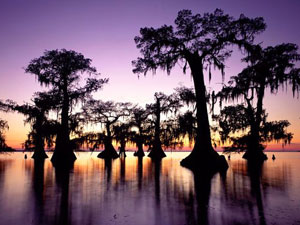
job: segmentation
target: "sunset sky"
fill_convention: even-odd
[[[190,74],[184,75],[179,65],[172,72],[170,76],[159,70],[154,76],[150,73],[145,77],[138,78],[132,71],[131,61],[140,56],[133,39],[138,34],[141,27],[149,26],[158,27],[164,24],[172,25],[180,9],[190,9],[195,13],[211,12],[219,7],[232,16],[237,17],[242,13],[249,17],[263,16],[267,25],[266,31],[257,37],[257,42],[262,42],[262,46],[275,45],[284,42],[290,42],[300,45],[300,31],[299,27],[300,15],[300,0],[294,0],[199,0],[93,0],[1,0],[0,8],[0,100],[11,99],[20,103],[29,102],[33,93],[41,89],[34,76],[29,74],[25,74],[24,69],[32,59],[41,56],[45,50],[59,49],[63,48],[80,52],[86,57],[92,59],[92,65],[96,67],[101,74],[103,78],[109,78],[109,83],[94,96],[104,100],[127,101],[138,103],[143,106],[154,101],[153,96],[156,91],[162,91],[168,94],[172,93],[174,88],[180,85],[193,86]],[[300,149],[300,100],[292,97],[291,89],[281,91],[276,95],[267,95],[264,104],[271,120],[289,119],[291,125],[288,130],[294,134],[293,144],[286,148],[291,149]],[[24,127],[23,116],[17,114],[0,112],[0,118],[7,120],[10,128],[6,135],[8,145],[19,148],[26,138],[29,127]],[[227,79],[241,71],[244,65],[240,62],[241,54],[235,53],[227,62],[225,71]],[[222,82],[220,73],[215,71],[212,81],[206,83],[209,90],[219,90]],[[272,144],[269,148],[280,149],[281,145]]]

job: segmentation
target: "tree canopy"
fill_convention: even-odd
[[[70,119],[72,110],[79,101],[83,101],[86,97],[90,96],[92,92],[99,90],[104,84],[108,82],[108,79],[99,79],[95,76],[99,75],[94,67],[91,66],[91,59],[85,57],[81,54],[71,50],[61,49],[63,50],[57,50],[45,51],[43,56],[33,59],[25,69],[26,72],[33,74],[37,77],[40,84],[49,87],[53,97],[56,100],[55,105],[57,111],[60,112],[60,123],[61,129],[59,129],[56,140],[55,152],[52,158],[52,162],[61,162],[65,160],[73,161],[76,158],[72,150],[70,139]],[[87,74],[89,75],[86,79],[85,85],[81,86],[79,85],[83,74]]]
[[[221,9],[217,9],[212,13],[196,14],[192,14],[191,10],[180,10],[175,21],[175,27],[164,25],[159,28],[140,28],[140,36],[135,36],[136,47],[139,49],[142,56],[132,62],[134,68],[132,72],[146,75],[148,71],[154,72],[158,69],[166,70],[169,75],[174,66],[179,62],[183,62],[183,72],[185,73],[188,66],[191,72],[194,84],[196,97],[196,105],[197,133],[195,145],[191,155],[181,162],[182,165],[190,168],[195,168],[199,167],[199,160],[202,160],[203,168],[214,170],[227,167],[225,165],[219,166],[220,162],[218,154],[214,151],[212,146],[206,99],[206,89],[204,79],[204,69],[209,68],[209,78],[211,78],[211,65],[218,69],[224,74],[225,60],[231,55],[232,51],[229,46],[236,45],[242,49],[248,49],[254,41],[254,37],[266,28],[263,18],[259,17],[252,19],[241,14],[239,18],[235,19],[222,11]]]
[[[297,53],[298,47],[294,44],[286,43],[278,45],[263,48],[259,45],[252,45],[248,50],[248,55],[242,60],[248,63],[247,67],[245,68],[236,76],[231,77],[229,82],[217,95],[221,102],[228,101],[242,100],[241,105],[227,107],[223,109],[218,117],[220,128],[222,129],[221,136],[223,140],[229,138],[229,133],[235,133],[236,131],[250,129],[249,133],[239,138],[231,138],[235,149],[237,145],[242,150],[247,149],[249,154],[262,154],[260,153],[252,153],[259,151],[263,148],[261,144],[268,141],[281,139],[285,143],[289,143],[292,137],[292,133],[288,133],[285,129],[290,123],[287,121],[276,121],[266,122],[267,115],[263,107],[263,101],[265,96],[265,92],[269,90],[272,94],[276,94],[279,88],[284,88],[291,84],[293,94],[299,93],[300,77],[299,69],[295,67],[295,63],[300,59],[300,55]]]

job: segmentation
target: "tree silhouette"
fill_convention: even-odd
[[[194,141],[197,135],[197,129],[196,108],[196,97],[195,93],[193,89],[182,86],[183,87],[180,87],[175,89],[179,97],[180,101],[182,101],[182,103],[188,107],[187,111],[182,114],[179,114],[177,118],[178,128],[178,136],[183,139],[186,137],[188,137],[190,144]]]
[[[86,102],[84,106],[84,110],[87,120],[88,120],[94,123],[99,123],[105,126],[106,134],[98,136],[103,138],[104,147],[104,151],[100,152],[98,156],[100,158],[104,158],[109,159],[113,158],[118,158],[119,156],[116,151],[112,144],[113,137],[112,130],[112,126],[118,122],[121,117],[125,117],[129,116],[130,107],[131,103],[118,103],[111,101],[106,102],[99,100],[90,99]]]
[[[175,21],[176,27],[176,32],[172,26],[165,25],[157,29],[151,28],[141,28],[140,35],[135,37],[136,46],[140,51],[143,57],[133,61],[134,73],[142,73],[145,75],[150,70],[155,71],[159,68],[166,70],[168,74],[178,61],[184,62],[183,72],[185,72],[188,64],[193,78],[196,96],[197,120],[197,135],[194,148],[190,155],[185,159],[181,161],[181,165],[191,168],[196,168],[202,165],[203,162],[204,167],[216,169],[218,162],[218,155],[213,149],[211,141],[210,129],[206,103],[206,90],[204,80],[204,70],[208,65],[209,71],[209,77],[211,77],[211,67],[212,65],[221,70],[224,76],[224,61],[231,55],[231,51],[226,48],[230,45],[235,44],[246,49],[253,40],[255,35],[265,29],[265,25],[262,18],[258,18],[250,19],[242,15],[237,20],[224,13],[221,9],[217,9],[212,13],[206,13],[202,16],[198,14],[193,15],[190,10],[180,10]]]
[[[256,145],[254,150],[254,144],[258,144],[253,142],[252,130],[253,128],[253,118],[255,118],[255,109],[252,108],[252,106],[245,107],[244,105],[240,104],[235,106],[227,106],[223,109],[221,111],[219,115],[215,115],[214,119],[218,121],[220,137],[222,142],[224,143],[229,140],[233,144],[229,147],[224,147],[225,152],[241,152],[246,151],[247,153],[245,158],[250,159],[254,159],[259,162],[262,160],[267,159],[265,155],[263,155],[262,150],[266,147],[262,144],[268,142],[275,141],[277,142],[282,141],[284,145],[290,142],[294,134],[286,132],[286,128],[291,124],[287,120],[273,121],[267,121],[267,114],[263,110],[261,117],[262,117],[261,122],[259,129],[259,140],[258,145]],[[259,152],[254,154],[252,151]],[[250,158],[248,157],[250,153]]]
[[[32,158],[37,159],[44,159],[49,157],[45,154],[44,146],[46,141],[50,148],[53,144],[54,137],[56,136],[58,128],[58,124],[56,121],[47,119],[47,116],[49,112],[55,104],[55,100],[50,92],[36,92],[32,100],[33,104],[26,103],[22,105],[18,105],[18,104],[10,100],[6,101],[6,106],[11,110],[23,114],[25,117],[25,123],[29,123],[31,126],[31,130],[28,135],[28,138],[25,142],[25,149],[34,149],[34,153]]]
[[[222,102],[228,100],[232,101],[242,99],[244,104],[233,107],[228,107],[221,111],[221,116],[219,117],[220,125],[223,130],[223,139],[227,138],[230,132],[234,132],[249,127],[249,135],[243,136],[241,140],[234,140],[236,147],[239,141],[241,146],[246,146],[246,154],[243,156],[247,159],[267,159],[262,150],[265,148],[261,144],[266,141],[282,139],[285,143],[291,141],[292,134],[286,132],[285,128],[289,125],[288,121],[282,121],[266,122],[266,114],[263,108],[263,101],[266,91],[268,90],[275,95],[280,87],[286,87],[291,84],[293,93],[299,93],[300,77],[300,69],[295,68],[295,62],[300,59],[300,55],[297,53],[298,47],[294,44],[281,44],[274,47],[268,47],[263,49],[260,45],[254,45],[248,48],[248,56],[243,59],[249,65],[240,73],[230,79],[229,85],[224,87],[218,96]],[[243,117],[245,121],[241,121]]]
[[[0,117],[0,151],[2,150],[6,150],[8,146],[7,147],[5,140],[6,142],[5,137],[5,130],[8,130],[9,128],[7,121],[3,120]],[[5,104],[1,99],[0,101],[0,111],[4,111],[5,112],[9,111],[9,107],[8,109],[6,102]]]
[[[51,159],[54,164],[64,164],[67,162],[73,162],[76,158],[70,143],[70,134],[69,121],[72,110],[77,103],[83,100],[93,92],[101,88],[109,80],[105,79],[98,79],[94,77],[88,77],[84,86],[79,86],[79,82],[82,75],[84,73],[91,75],[97,75],[95,68],[91,66],[91,59],[86,58],[81,54],[74,51],[62,49],[63,50],[57,50],[45,51],[44,55],[31,61],[25,70],[28,73],[34,74],[37,77],[40,84],[49,87],[59,101],[56,106],[58,111],[60,112],[60,128],[57,136],[55,150],[52,159]]]
[[[4,136],[5,130],[9,129],[8,123],[4,120],[0,119],[0,150],[2,150],[2,151],[7,149],[8,147],[6,143],[5,142],[5,134]]]
[[[177,111],[181,106],[179,100],[175,94],[170,95],[168,96],[163,93],[159,92],[160,93],[156,92],[154,96],[155,98],[155,103],[146,105],[147,110],[152,114],[152,121],[154,125],[154,139],[152,145],[151,150],[148,156],[154,159],[160,159],[166,156],[162,148],[162,145],[160,137],[161,135],[161,114],[166,114],[169,112],[177,112]]]
[[[119,151],[119,156],[120,156],[124,155],[122,156],[126,157],[126,152],[125,154],[126,148],[126,143],[130,141],[132,137],[132,133],[130,130],[130,124],[128,123],[121,123],[114,125],[112,131],[113,129],[114,138],[116,141],[116,142],[120,144]]]
[[[137,132],[135,132],[132,138],[132,139],[136,144],[137,148],[137,152],[134,153],[134,156],[141,157],[145,156],[143,149],[143,145],[145,144],[147,136],[147,132],[149,135],[150,123],[148,117],[150,114],[149,110],[141,108],[136,106],[131,111],[130,122],[129,122],[132,128],[137,128]]]
[[[168,148],[172,150],[172,149],[181,148],[183,147],[183,139],[180,138],[180,135],[179,130],[180,130],[178,121],[175,114],[175,117],[170,117],[167,119],[162,121],[161,124],[160,133],[160,137],[161,143],[164,149],[168,149]]]

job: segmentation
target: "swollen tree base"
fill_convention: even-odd
[[[228,168],[228,164],[224,156],[223,155],[219,155],[216,151],[212,150],[204,152],[199,152],[199,150],[198,149],[196,153],[194,149],[190,155],[185,158],[180,162],[181,166],[185,167],[193,171],[197,171],[199,170],[207,172],[208,174],[212,174],[218,172],[225,172]]]
[[[99,153],[97,157],[99,158],[106,159],[115,159],[119,157],[119,155],[113,146],[111,142],[111,139],[108,138],[105,142],[104,145],[104,149],[103,151]]]
[[[51,161],[55,168],[56,167],[60,167],[69,168],[73,167],[74,162],[77,158],[73,150],[63,149],[56,149],[53,154]]]
[[[134,151],[134,156],[139,157],[144,157],[145,155],[144,151],[143,150],[139,150],[135,152]]]
[[[109,150],[105,150],[101,152],[100,152],[97,157],[99,158],[106,159],[115,159],[119,157],[119,155],[115,150],[113,151]]]
[[[257,151],[249,150],[247,150],[243,156],[243,158],[247,160],[248,161],[258,162],[262,162],[268,159],[267,155],[261,150]]]
[[[107,147],[103,150],[103,151],[99,153],[97,157],[99,158],[106,159],[115,159],[119,157],[119,155],[112,145]]]
[[[48,158],[48,156],[44,150],[40,150],[38,151],[34,151],[34,154],[32,156],[33,159],[38,160],[43,160],[47,158]]]
[[[161,147],[159,148],[153,148],[149,154],[148,153],[148,157],[149,157],[153,160],[160,160],[165,157],[166,157],[166,155],[162,149]]]

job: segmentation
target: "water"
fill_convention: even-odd
[[[261,171],[248,170],[246,162],[238,154],[232,155],[226,177],[217,174],[211,178],[199,174],[195,174],[179,165],[180,159],[184,158],[188,153],[170,153],[160,164],[154,163],[147,157],[140,161],[129,152],[126,159],[117,159],[110,163],[96,157],[97,153],[77,153],[78,158],[71,171],[56,171],[48,158],[43,165],[34,165],[34,161],[29,158],[25,161],[23,153],[0,154],[0,224],[6,225],[15,224],[77,224],[84,225],[101,224],[108,225],[112,224],[147,225],[220,224],[300,224],[300,153],[276,153],[277,160],[265,162]]]

